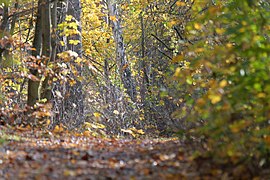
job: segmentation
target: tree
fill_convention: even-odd
[[[32,65],[31,74],[28,84],[28,99],[27,104],[32,107],[36,104],[37,100],[44,100],[48,103],[53,102],[55,111],[57,109],[55,116],[52,116],[53,124],[62,123],[71,126],[75,124],[77,125],[83,121],[83,100],[82,83],[79,79],[82,71],[80,64],[75,63],[77,59],[82,58],[82,52],[80,18],[81,12],[74,9],[80,9],[80,1],[71,1],[65,6],[60,2],[54,1],[52,7],[50,1],[40,0],[38,3],[38,7],[34,38],[32,55],[35,57],[35,61]],[[58,91],[57,86],[61,86],[61,82],[60,84],[53,81],[54,77],[59,72],[51,73],[52,68],[58,68],[56,62],[61,59],[65,61],[69,59],[68,65],[70,69],[70,73],[69,80],[64,82],[65,86]],[[58,31],[56,27],[66,22],[66,26],[62,28],[68,28],[75,33],[64,34]],[[57,94],[61,93],[65,96],[61,104],[57,104]],[[61,48],[60,41],[56,37],[62,37],[65,48]],[[62,58],[63,53],[71,57]],[[70,56],[72,52],[76,52],[76,55]],[[63,14],[66,19],[61,19]],[[57,13],[57,7],[61,10]],[[56,61],[56,56],[58,53],[58,60]]]
[[[39,90],[40,84],[41,75],[38,71],[41,66],[46,66],[50,60],[51,52],[51,13],[50,15],[51,10],[50,6],[49,1],[45,0],[39,0],[38,4],[37,21],[36,19],[35,34],[33,43],[33,47],[34,49],[32,53],[32,55],[36,58],[33,66],[35,67],[30,70],[34,78],[33,79],[29,79],[28,84],[28,97],[27,104],[30,106],[34,106],[37,100],[41,99]],[[41,57],[41,59],[38,58]]]
[[[129,65],[126,54],[125,48],[125,44],[124,42],[122,29],[121,22],[121,18],[119,14],[119,11],[117,2],[112,0],[107,0],[107,4],[109,12],[110,21],[113,31],[114,38],[116,45],[116,59],[118,67],[118,70],[120,74],[122,82],[127,90],[127,92],[132,100],[136,102],[136,89]]]
[[[70,124],[75,124],[73,125],[77,126],[83,122],[84,122],[84,101],[82,78],[81,79],[82,72],[82,68],[80,63],[76,63],[76,59],[81,59],[82,57],[82,48],[81,27],[81,5],[80,0],[73,0],[69,1],[68,6],[67,15],[72,17],[72,21],[69,23],[76,23],[77,33],[67,37],[67,48],[77,54],[76,57],[73,62],[70,63],[71,68],[73,68],[71,79],[75,81],[75,85],[67,84],[67,99],[66,99],[64,107],[65,107],[64,112],[66,117],[64,119],[68,120],[69,121],[74,121]]]

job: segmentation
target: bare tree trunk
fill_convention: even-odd
[[[56,54],[57,54],[56,50],[57,46],[57,36],[56,32],[57,26],[57,5],[58,1],[56,0],[50,5],[52,5],[51,12],[51,23],[52,27],[51,42],[51,49],[50,62],[55,62]],[[52,98],[52,85],[50,81],[51,81],[51,78],[48,74],[42,84],[42,91],[41,98],[44,99],[44,98],[48,100],[49,102]]]
[[[35,33],[33,42],[33,46],[34,50],[32,51],[32,55],[35,57],[40,56],[41,50],[41,44],[42,40],[41,35],[41,17],[42,19],[41,8],[42,10],[41,4],[42,0],[39,0],[38,5],[37,20],[36,18]],[[36,101],[38,98],[38,90],[40,81],[35,81],[30,79],[29,78],[28,83],[27,105],[32,106],[36,103]],[[31,74],[35,76],[38,76],[38,70],[33,68],[34,69],[30,69]]]
[[[122,30],[120,17],[119,15],[119,11],[117,8],[117,3],[113,0],[107,0],[107,3],[109,12],[109,16],[112,17],[111,23],[113,31],[114,38],[116,45],[116,55],[117,55],[116,59],[122,82],[127,91],[128,94],[133,101],[136,101],[136,88],[135,83],[132,77],[131,70],[129,66],[125,50],[125,46],[123,38],[123,34]]]
[[[78,64],[73,61],[72,63],[71,61],[71,66],[75,67],[75,70],[77,73],[72,72],[72,74],[71,78],[75,81],[74,85],[67,84],[66,87],[66,91],[68,95],[65,100],[64,105],[64,116],[65,120],[71,121],[73,122],[68,122],[69,127],[70,126],[75,127],[84,122],[84,103],[83,86],[82,82],[79,77],[81,77],[82,73],[82,67]],[[73,16],[73,21],[77,23],[78,27],[77,28],[79,34],[75,35],[73,35],[67,38],[67,45],[68,49],[73,51],[77,53],[79,58],[83,57],[82,56],[82,47],[81,26],[81,5],[80,0],[69,0],[68,4],[68,8],[67,15],[69,15]],[[70,40],[79,40],[79,43],[75,45],[75,44],[70,43]]]
[[[67,13],[68,5],[65,1],[61,1],[55,0],[54,3],[51,16],[52,18],[53,37],[52,38],[52,49],[51,60],[52,62],[57,61],[56,56],[59,53],[63,52],[67,50],[67,47],[65,46],[60,45],[60,41],[64,42],[66,45],[67,41],[64,35],[61,35],[61,31],[57,30],[57,25],[63,23],[65,20]],[[58,124],[63,123],[65,122],[66,118],[66,116],[65,99],[56,95],[56,92],[60,92],[64,96],[66,92],[66,83],[61,82],[59,81],[55,81],[57,82],[53,82],[51,89],[52,94],[52,101],[54,114],[51,118],[52,122],[52,127]]]
[[[8,33],[9,29],[9,9],[8,5],[4,4],[4,6],[2,10],[2,20],[0,26],[0,40],[5,37]],[[8,60],[7,53],[8,53],[7,51],[9,44],[2,43],[4,44],[3,48],[1,44],[0,45],[0,67],[5,67],[5,65],[9,59]]]
[[[2,31],[6,30],[8,23],[8,16],[9,8],[5,3],[4,6],[2,10],[2,21],[0,26],[0,30]]]
[[[33,48],[35,49],[32,53],[32,55],[36,57],[40,55],[42,56],[42,62],[43,64],[47,64],[50,58],[51,50],[51,38],[50,29],[51,25],[50,16],[50,4],[48,0],[39,0],[38,5],[38,11],[36,24],[35,31],[35,35],[33,44]],[[39,90],[40,82],[39,80],[35,80],[29,79],[28,84],[28,97],[27,104],[30,106],[34,106],[34,105],[39,98]],[[40,75],[37,68],[33,69],[29,71],[35,76],[40,79]]]
[[[12,21],[10,30],[10,34],[13,35],[14,33],[15,26],[18,19],[18,17],[19,16],[15,15],[12,17]],[[15,8],[17,11],[19,7],[19,3],[18,0],[16,0],[15,4]]]
[[[141,13],[140,17],[141,27],[141,60],[139,72],[141,80],[142,79],[141,83],[140,88],[141,101],[144,106],[145,106],[146,93],[149,87],[149,80],[147,70],[147,65],[145,61],[145,36],[144,21],[142,13]],[[143,73],[140,73],[141,72]]]

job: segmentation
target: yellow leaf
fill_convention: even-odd
[[[101,117],[101,114],[97,112],[96,112],[92,114],[95,115],[93,116],[97,118]]]
[[[116,16],[110,16],[110,20],[114,22],[117,20]]]
[[[71,21],[73,17],[74,16],[68,15],[67,15],[65,19],[67,21]]]
[[[169,22],[168,25],[170,28],[177,24],[177,21],[173,20]]]
[[[173,76],[175,77],[179,77],[180,76],[181,68],[179,66],[178,69],[177,67]]]
[[[220,35],[222,35],[225,31],[225,29],[221,28],[217,28],[215,29],[217,34]]]
[[[228,48],[232,48],[233,46],[233,44],[231,43],[227,43],[226,46]]]
[[[199,98],[196,102],[196,106],[197,105],[201,107],[205,105],[206,103],[204,99],[203,98]]]
[[[140,134],[142,135],[145,134],[143,130],[141,129],[138,130],[134,127],[130,128],[127,130],[131,130],[135,136],[137,133],[137,135]]]
[[[102,124],[98,123],[90,123],[92,128],[97,129],[103,129],[106,127]]]
[[[64,131],[63,125],[61,123],[60,125],[56,125],[54,129],[53,130],[54,133],[60,133]]]
[[[16,127],[16,129],[22,131],[27,131],[32,129],[30,128],[29,130],[29,126],[25,127],[21,126],[17,126],[19,127]]]
[[[195,22],[194,27],[196,30],[201,30],[202,28],[202,26],[200,24],[196,23]]]
[[[65,45],[64,41],[60,41],[61,46],[65,46]]]
[[[133,133],[133,131],[129,129],[125,130],[127,129],[121,129],[121,131],[129,134],[133,136],[133,137],[137,136]]]
[[[241,22],[243,26],[246,26],[248,23],[245,21],[243,21]]]
[[[71,86],[74,86],[76,83],[75,79],[74,81],[72,78],[69,82]]]
[[[102,124],[98,123],[96,123],[97,128],[100,129],[104,129],[106,126]]]
[[[49,119],[46,120],[46,124],[48,127],[51,123],[51,120]]]
[[[205,49],[203,48],[198,48],[194,50],[196,51],[194,52],[200,53],[205,51]]]
[[[65,169],[67,170],[64,170],[63,174],[64,176],[75,177],[76,176],[76,172],[71,170]]]
[[[126,64],[122,67],[122,71],[124,71],[127,67],[128,69],[128,66],[130,65]]]
[[[246,28],[243,27],[239,29],[239,32],[242,33],[246,31]]]
[[[264,93],[261,93],[257,94],[257,97],[260,98],[265,98],[266,96],[266,94]]]
[[[186,3],[184,2],[178,1],[177,0],[176,5],[181,7],[186,5]]]
[[[91,127],[91,123],[87,122],[85,122],[84,125],[86,128],[90,128]]]
[[[82,58],[79,57],[78,56],[74,62],[78,64],[79,64],[83,61]]]
[[[208,97],[211,101],[212,104],[215,104],[221,101],[221,99],[222,99],[220,94],[211,94],[213,95],[208,95]]]
[[[83,134],[83,136],[90,137],[91,136],[91,132],[87,130],[88,131],[84,131]]]
[[[183,61],[184,57],[183,55],[178,55],[172,58],[172,62],[175,63]]]
[[[227,86],[227,81],[226,80],[222,80],[219,84],[220,87],[223,88],[226,86]]]
[[[91,50],[89,48],[85,50],[86,55],[87,54],[90,54],[91,52]]]
[[[53,130],[54,133],[59,133],[60,132],[60,128],[57,124]]]
[[[187,77],[186,82],[190,85],[194,84],[193,83],[193,81],[192,77]]]
[[[75,29],[77,29],[78,24],[76,22],[72,22],[67,24],[68,26],[69,27]]]
[[[142,135],[146,133],[141,129],[137,131],[137,133],[142,134]]]
[[[209,8],[209,12],[212,16],[213,15],[220,11],[220,7],[216,6],[213,6]]]
[[[81,42],[78,40],[69,40],[69,44],[72,45],[77,45]]]

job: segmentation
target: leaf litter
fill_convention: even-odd
[[[0,177],[3,179],[140,179],[235,179],[233,178],[247,179],[257,177],[252,174],[248,173],[246,168],[240,166],[236,168],[226,168],[214,165],[210,159],[194,158],[194,147],[180,141],[176,138],[166,139],[126,139],[106,138],[92,137],[65,132],[55,133],[47,131],[38,130],[4,129],[6,139],[0,145]],[[0,136],[3,137],[3,132]]]

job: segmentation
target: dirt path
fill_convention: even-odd
[[[6,141],[0,145],[0,179],[199,179],[203,178],[210,179],[215,179],[219,178],[230,179],[231,173],[226,172],[221,169],[213,169],[210,162],[206,163],[206,167],[194,162],[191,157],[188,148],[183,146],[177,139],[165,140],[127,140],[105,139],[85,137],[80,137],[64,134],[55,135],[50,133],[27,131],[29,132],[17,132]],[[240,172],[241,177],[248,178],[251,176],[245,176],[245,171]]]

